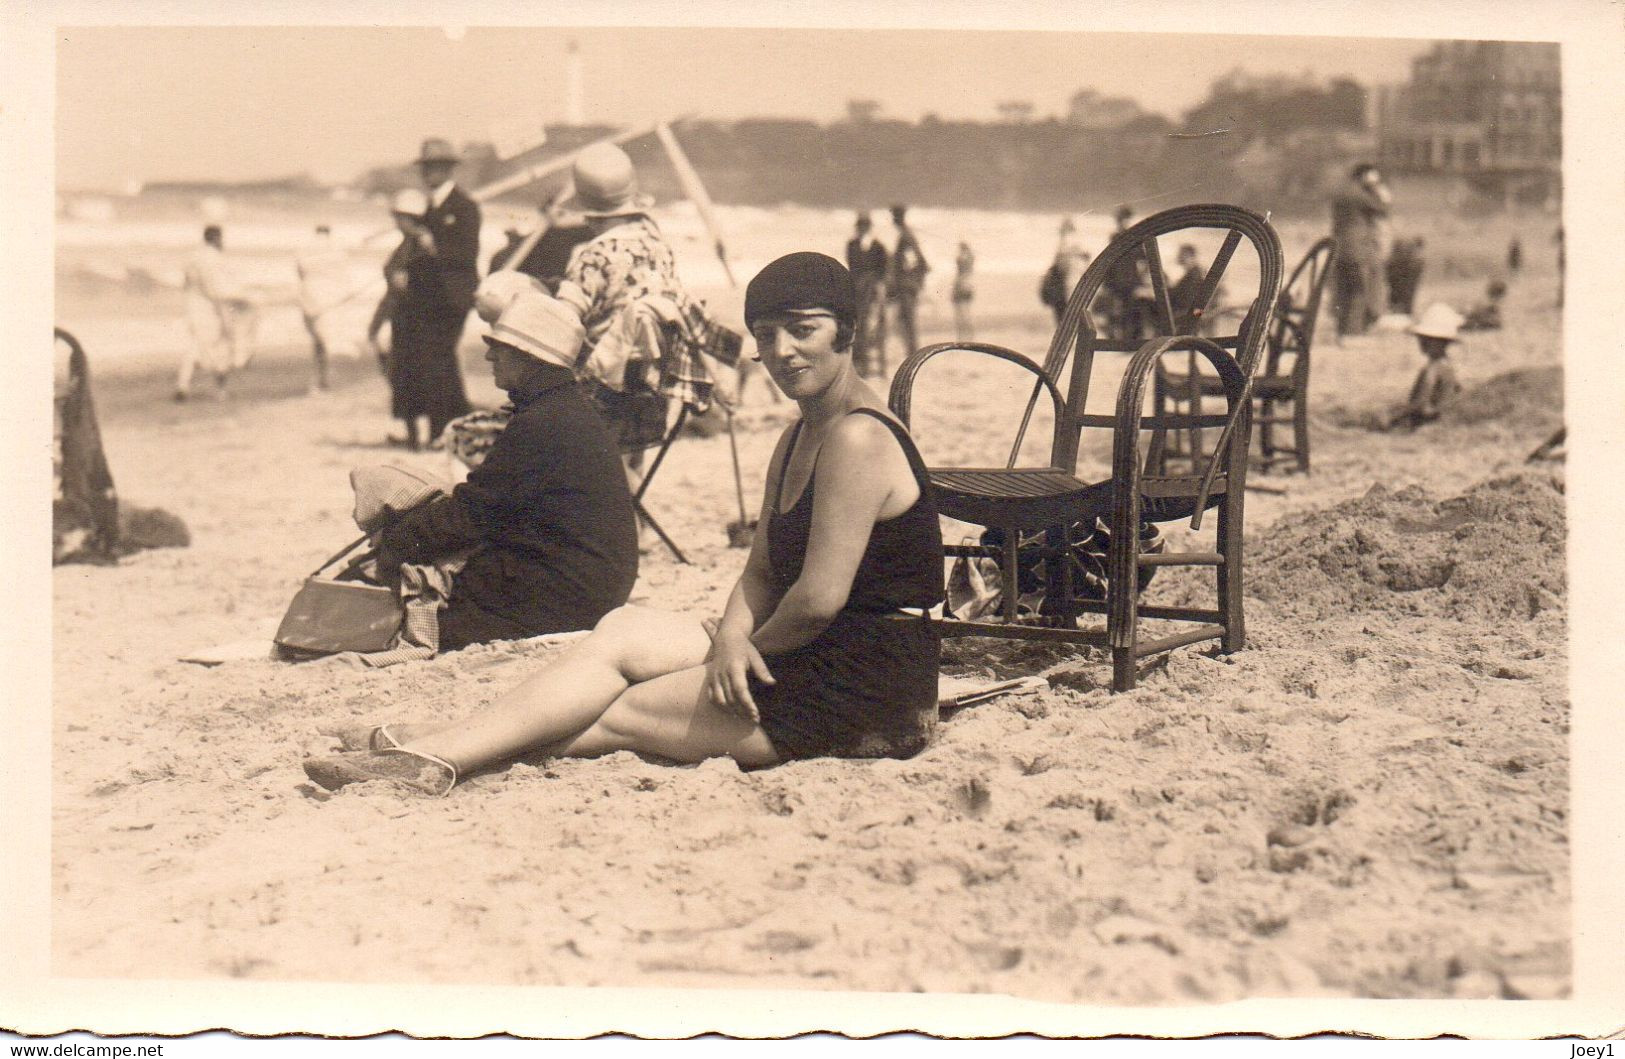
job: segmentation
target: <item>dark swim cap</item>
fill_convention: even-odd
[[[855,293],[851,275],[844,265],[825,254],[803,251],[782,256],[764,267],[747,285],[744,316],[747,327],[753,329],[759,319],[773,314],[799,310],[823,309],[832,313],[840,323],[855,327]]]

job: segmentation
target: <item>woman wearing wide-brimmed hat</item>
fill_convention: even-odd
[[[718,622],[633,608],[617,609],[560,659],[471,718],[438,725],[387,725],[350,735],[350,741],[372,749],[306,761],[306,773],[329,789],[364,780],[393,780],[427,792],[448,792],[459,778],[527,753],[593,757],[625,748],[686,763],[724,755],[749,768],[816,756],[907,757],[925,746],[935,712],[939,635],[928,614],[942,599],[943,557],[937,511],[923,463],[905,430],[851,364],[856,299],[848,270],[823,254],[797,252],[769,264],[747,287],[745,316],[771,378],[800,407],[801,417],[781,437],[771,462],[752,552]]]
[[[634,509],[612,438],[576,386],[572,368],[583,333],[573,310],[540,291],[529,290],[512,297],[485,337],[495,383],[511,397],[511,413],[484,458],[455,489],[386,521],[374,532],[382,569],[395,570],[403,563],[434,565],[461,558],[451,578],[448,604],[439,614],[439,647],[448,651],[472,644],[590,628],[608,612],[625,603],[637,576],[638,560]]]
[[[678,276],[674,254],[648,210],[648,199],[639,192],[636,170],[626,152],[611,144],[597,144],[583,150],[572,164],[573,195],[561,208],[583,218],[592,237],[574,250],[556,295],[579,311],[586,332],[582,358],[585,362],[626,309],[642,299],[667,299],[685,319],[705,319]],[[659,440],[665,431],[667,398],[649,386],[641,373],[627,372],[625,389],[618,391],[602,386],[593,387],[593,402],[616,434],[627,456],[627,466],[635,473],[641,464],[642,448]]]

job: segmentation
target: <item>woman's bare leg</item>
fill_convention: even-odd
[[[590,636],[569,649],[559,660],[505,694],[488,709],[405,744],[404,749],[444,759],[463,774],[532,749],[566,742],[593,726],[629,687],[702,664],[710,641],[698,619],[625,606],[605,616]]]
[[[776,764],[781,759],[766,735],[755,722],[715,707],[704,688],[705,667],[697,666],[630,686],[588,729],[543,750],[551,756],[593,757],[619,750],[636,750],[688,763],[726,756],[750,767]]]

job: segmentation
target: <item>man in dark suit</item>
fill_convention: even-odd
[[[860,375],[866,376],[878,374],[873,365],[875,350],[884,346],[885,338],[885,282],[890,254],[872,231],[872,224],[868,213],[857,214],[854,237],[846,245],[847,264],[853,279],[856,296],[856,323],[852,348],[854,363]]]
[[[417,448],[417,418],[428,417],[428,439],[431,443],[449,421],[470,411],[457,354],[458,342],[479,281],[477,265],[481,216],[479,207],[452,179],[459,157],[450,143],[435,137],[424,141],[417,163],[429,203],[417,237],[421,250],[407,266],[408,279],[402,302],[403,332],[393,337],[391,368],[396,416],[407,422],[406,445]]]

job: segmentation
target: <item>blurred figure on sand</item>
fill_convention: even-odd
[[[1061,221],[1057,248],[1053,259],[1041,282],[1040,301],[1050,308],[1058,325],[1072,291],[1086,269],[1091,258],[1089,251],[1085,248],[1072,218],[1068,216]]]
[[[185,311],[193,343],[183,351],[174,394],[175,401],[184,401],[190,398],[193,376],[199,367],[214,374],[218,396],[225,397],[229,372],[247,366],[253,355],[254,335],[258,325],[258,309],[224,256],[222,227],[212,223],[203,229],[202,244],[187,261],[184,276]]]
[[[403,579],[402,564],[434,568],[449,580],[446,606],[438,613],[438,649],[454,651],[470,644],[591,628],[604,614],[625,603],[637,575],[638,559],[634,509],[613,440],[577,385],[573,369],[583,335],[576,312],[538,289],[522,290],[501,313],[484,340],[495,383],[511,397],[512,412],[464,483],[395,511],[384,505],[363,513],[359,481],[357,520],[379,546],[379,572],[386,582]]]
[[[556,295],[579,313],[585,332],[584,348],[577,364],[577,376],[589,379],[593,401],[620,446],[627,472],[635,481],[641,478],[644,451],[662,442],[667,429],[668,402],[676,398],[698,413],[710,408],[714,382],[704,358],[711,355],[731,368],[738,364],[737,336],[717,326],[679,280],[673,252],[648,210],[648,200],[639,193],[636,169],[623,149],[602,142],[582,150],[571,167],[575,195],[563,207],[584,218],[590,238],[575,249]]]
[[[906,205],[893,205],[890,212],[897,237],[891,256],[886,287],[888,299],[895,305],[899,336],[903,341],[903,357],[911,355],[918,347],[917,320],[918,300],[930,267],[924,256],[917,239],[906,220]],[[883,375],[887,371],[883,344],[876,347],[879,354],[876,375]]]
[[[849,271],[826,255],[802,251],[775,260],[750,281],[744,316],[767,370],[801,412],[785,430],[771,458],[752,550],[719,618],[705,619],[635,607],[617,608],[550,664],[475,713],[449,723],[373,725],[337,733],[350,752],[304,760],[305,774],[326,789],[379,780],[426,794],[447,794],[462,777],[528,753],[551,757],[596,757],[626,749],[682,764],[727,757],[746,769],[811,758],[909,758],[927,747],[936,719],[941,636],[931,613],[942,601],[943,552],[937,511],[920,454],[879,393],[855,373],[850,354],[856,299]]]
[[[348,298],[348,257],[333,244],[330,227],[324,223],[315,227],[313,243],[295,260],[298,279],[298,302],[304,325],[312,343],[313,369],[311,392],[328,391],[329,325],[323,320],[324,316]]]
[[[1409,317],[1413,314],[1415,299],[1425,267],[1423,252],[1425,244],[1423,237],[1396,240],[1385,265],[1388,292],[1387,299],[1387,312]]]
[[[1370,163],[1362,163],[1351,169],[1348,186],[1332,201],[1332,236],[1337,240],[1337,254],[1333,264],[1333,302],[1338,336],[1365,334],[1380,315],[1385,304],[1383,268],[1391,241],[1389,218],[1391,194],[1378,169]]]
[[[417,162],[426,199],[423,215],[415,220],[396,209],[397,221],[412,248],[403,255],[406,282],[391,316],[392,335],[389,362],[393,415],[405,423],[406,435],[399,441],[415,451],[423,441],[433,444],[449,421],[470,411],[456,349],[479,281],[477,260],[481,215],[479,207],[453,180],[459,156],[447,140],[432,137],[423,142]],[[418,418],[428,418],[427,435],[420,440]]]
[[[1520,239],[1514,235],[1510,242],[1507,254],[1507,267],[1510,273],[1515,274],[1521,270],[1523,258],[1523,250]]]
[[[1205,277],[1205,269],[1199,264],[1197,248],[1191,244],[1182,244],[1177,253],[1177,263],[1181,271],[1179,278],[1169,289],[1169,300],[1175,323],[1176,332],[1182,334],[1202,334],[1200,313],[1207,307],[1197,303]]]
[[[1408,330],[1417,337],[1420,350],[1426,361],[1413,385],[1407,402],[1386,424],[1388,429],[1411,429],[1436,420],[1461,392],[1461,386],[1448,355],[1450,345],[1458,341],[1463,319],[1453,308],[1441,303],[1436,303],[1429,306],[1418,321]]]
[[[846,261],[856,289],[856,327],[853,345],[854,365],[860,375],[866,377],[878,374],[874,365],[877,350],[883,351],[886,337],[885,303],[886,297],[886,281],[890,254],[873,232],[871,219],[867,212],[859,212],[856,218],[854,235],[846,245]]]
[[[967,242],[960,240],[955,261],[956,273],[952,291],[956,336],[957,341],[974,341],[971,307],[974,297],[974,253]]]
[[[512,270],[528,275],[542,282],[549,293],[555,292],[565,276],[573,249],[593,238],[593,233],[580,217],[574,216],[565,209],[566,187],[560,187],[549,196],[542,205],[541,214],[545,228],[522,259],[516,263],[511,260],[519,249],[534,233],[511,228],[508,232],[508,245],[498,250],[489,262],[489,272]]]
[[[1101,304],[1106,320],[1106,328],[1108,336],[1123,341],[1137,341],[1142,335],[1146,310],[1149,306],[1149,269],[1142,252],[1123,257],[1103,280]],[[1123,204],[1116,212],[1113,239],[1118,238],[1132,226],[1134,215],[1132,208]]]
[[[1497,279],[1488,282],[1485,293],[1485,300],[1469,309],[1461,326],[1461,330],[1465,332],[1501,330],[1503,326],[1502,305],[1508,287],[1504,281]]]

